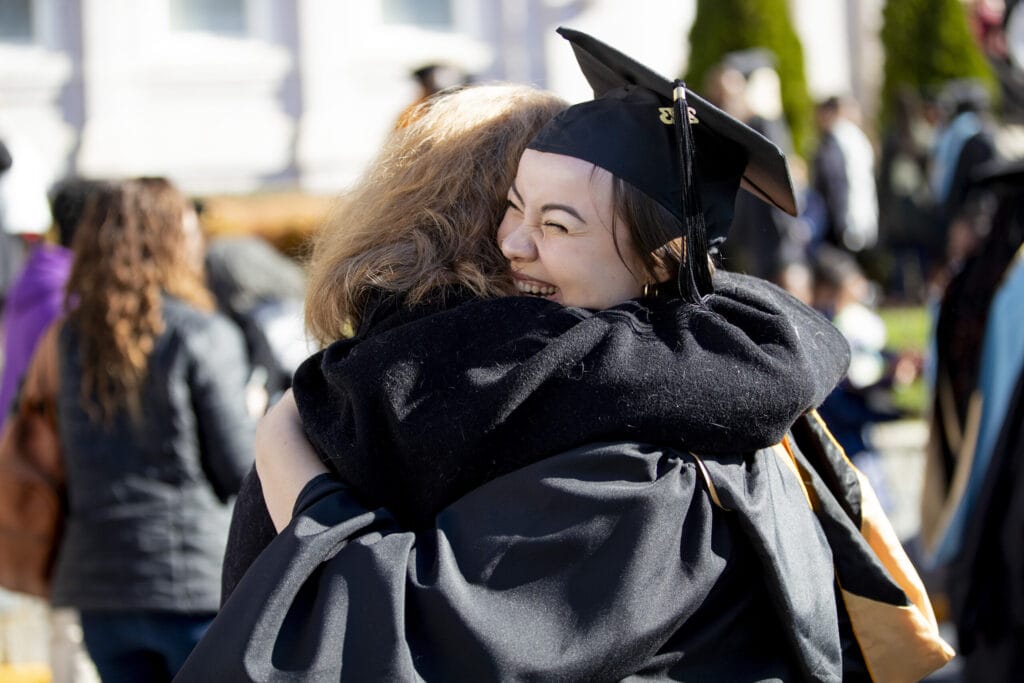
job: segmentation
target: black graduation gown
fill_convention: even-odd
[[[330,474],[318,477],[300,494],[293,521],[255,561],[179,674],[176,681],[293,680],[560,680],[843,681],[866,680],[915,681],[943,665],[953,653],[939,638],[923,589],[866,484],[814,416],[801,418],[781,445],[751,454],[699,456],[639,443],[593,444],[545,459],[483,485],[440,512],[432,529],[404,531],[387,510],[362,507]]]
[[[497,348],[510,352],[508,329],[492,337],[463,328],[461,337],[429,315],[408,318],[432,321],[417,333],[441,332],[442,346],[427,346],[426,359],[465,347],[450,340],[485,338],[484,345],[461,356],[455,384],[428,383],[420,373],[439,366],[408,363],[416,348],[392,339],[364,354],[348,379],[380,352],[400,361],[356,401],[332,403],[334,419],[358,411],[402,413],[404,419],[382,423],[396,430],[379,465],[386,477],[373,479],[371,453],[358,453],[378,416],[344,419],[337,435],[356,456],[348,463],[328,458],[350,486],[321,481],[300,496],[296,518],[252,566],[181,673],[181,680],[368,679],[413,680],[614,680],[628,677],[715,680],[849,680],[864,674],[864,664],[836,590],[839,566],[845,582],[873,608],[856,612],[873,620],[877,605],[908,611],[909,597],[886,573],[860,534],[860,509],[831,491],[856,492],[856,487],[830,486],[805,462],[806,482],[793,475],[802,452],[795,437],[787,458],[777,448],[737,451],[753,433],[776,442],[807,405],[767,431],[755,416],[711,438],[721,420],[689,437],[715,451],[696,457],[680,449],[628,439],[599,443],[517,461],[510,471],[494,471],[495,451],[477,448],[492,424],[473,420],[487,411],[472,403],[432,417],[446,426],[459,450],[438,450],[437,469],[459,475],[459,457],[482,459],[468,492],[459,491],[466,481],[441,475],[403,507],[389,497],[402,490],[401,449],[416,446],[417,411],[430,405],[422,400],[466,381],[488,384],[518,365],[473,365],[474,354]],[[733,294],[770,324],[753,332],[774,335],[753,345],[769,360],[745,364],[775,370],[779,384],[747,385],[733,376],[741,328],[721,312],[638,339],[673,339],[670,348],[696,351],[694,358],[716,358],[717,367],[701,380],[725,381],[737,407],[758,391],[790,395],[783,375],[813,345],[812,363],[824,366],[813,382],[791,374],[798,401],[820,401],[845,369],[845,345],[831,347],[831,329],[797,324],[771,301],[776,291],[760,282]],[[584,361],[594,348],[624,362],[640,353],[624,354],[605,324],[596,336],[606,344],[559,344],[572,334],[527,337],[525,365],[554,356],[529,390],[515,395],[504,422],[525,411],[524,431],[561,440],[558,393],[529,411],[530,399],[547,387],[610,378],[566,362],[565,348]],[[630,378],[653,385],[651,368],[641,362],[619,378],[612,396],[630,395]],[[571,415],[577,438],[605,427],[600,409]],[[634,331],[647,329],[635,303],[611,316]],[[307,406],[303,418],[315,444],[319,428],[332,433]],[[677,410],[694,396],[661,383]],[[626,400],[620,408],[626,430],[640,404]],[[634,393],[633,399],[658,406],[664,395]],[[415,518],[433,504],[440,507],[428,526]],[[374,497],[404,511],[405,521],[373,501]],[[409,325],[377,322],[377,328],[407,332]],[[582,313],[568,331],[596,324]],[[746,284],[729,276],[718,291]],[[546,441],[525,435],[526,444],[538,449]],[[338,368],[324,358],[323,377]],[[369,338],[349,348],[367,351]],[[787,364],[775,367],[779,354],[787,354]]]
[[[758,572],[757,557],[731,518],[718,512],[704,489],[697,461],[685,454],[646,445],[621,442],[586,446],[540,461],[481,486],[439,514],[435,528],[404,532],[386,510],[360,507],[341,485],[321,478],[298,500],[297,516],[254,563],[176,680],[293,680],[414,681],[556,680],[587,681],[673,678],[679,680],[792,680],[804,678]],[[837,616],[831,590],[831,560],[822,543],[800,540],[819,537],[805,505],[785,528],[794,541],[816,551],[800,559],[802,570],[824,582],[825,589],[800,591],[801,604],[822,617],[812,629],[829,648],[818,655],[822,663],[839,660]]]
[[[623,439],[672,445],[708,454],[728,450],[751,451],[777,443],[799,414],[820,404],[845,372],[849,356],[846,341],[828,321],[775,286],[755,278],[720,271],[706,309],[684,306],[676,299],[646,299],[598,312],[563,307],[539,298],[519,297],[481,301],[457,292],[412,307],[385,298],[367,317],[358,334],[311,357],[296,373],[293,390],[310,440],[325,462],[367,507],[388,507],[407,528],[429,527],[439,510],[482,483],[534,461],[588,442]],[[253,560],[275,535],[255,473],[249,473],[236,502],[223,571],[223,598],[228,596]]]
[[[779,442],[800,414],[820,404],[843,375],[850,357],[846,341],[828,321],[769,282],[721,272],[704,307],[683,304],[680,299],[661,297],[632,300],[605,311],[587,311],[529,297],[410,307],[382,304],[368,336],[338,342],[306,361],[293,380],[295,397],[309,441],[367,507],[386,507],[408,528],[430,527],[437,512],[482,484],[538,460],[587,443],[622,439],[660,444],[703,454],[753,451]]]
[[[1024,373],[1021,373],[1008,408],[978,499],[977,507],[965,531],[963,549],[951,566],[949,580],[951,604],[964,657],[965,681],[1015,681],[1024,666],[1024,562],[1021,540],[1024,535],[1024,450]]]

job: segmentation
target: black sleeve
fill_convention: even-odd
[[[964,145],[957,159],[950,186],[950,190],[943,208],[947,219],[952,220],[962,208],[967,198],[974,175],[978,168],[995,157],[996,153],[994,141],[989,133],[982,131],[969,139]]]
[[[202,330],[188,337],[192,350],[192,371],[189,378],[193,406],[199,430],[201,461],[216,493],[223,501],[238,493],[243,479],[252,466],[254,455],[255,424],[246,407],[246,387],[248,379],[248,365],[242,336],[236,326],[221,316],[212,316]]]
[[[830,230],[840,245],[846,228],[846,218],[848,206],[848,183],[842,151],[834,140],[826,138],[814,160],[813,170],[814,174],[814,186],[824,199],[831,225]]]
[[[222,570],[221,584],[222,588],[221,603],[225,603],[248,569],[264,549],[275,537],[277,533],[266,507],[260,480],[253,466],[243,480],[234,506]]]
[[[296,499],[293,509],[293,518],[299,516],[325,496],[345,487],[338,482],[335,476],[329,473],[323,473],[310,480],[302,489]]]
[[[429,525],[438,511],[487,481],[549,455],[586,443],[621,440],[642,440],[705,454],[753,450],[778,443],[799,415],[821,403],[847,371],[850,348],[840,332],[824,317],[766,281],[720,272],[715,277],[715,291],[702,306],[685,305],[672,296],[638,299],[595,313],[525,296],[471,302],[409,322],[362,340],[341,340],[306,361],[295,374],[293,391],[307,438],[362,503],[386,508],[410,529]]]

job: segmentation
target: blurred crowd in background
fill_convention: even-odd
[[[984,679],[984,661],[1018,662],[1012,651],[1024,630],[1024,578],[1011,572],[1024,558],[1020,545],[1019,466],[1024,447],[1020,432],[1024,419],[1024,161],[1024,13],[1017,2],[1007,2],[997,14],[975,13],[977,48],[992,65],[995,80],[954,76],[929,89],[899,88],[886,125],[867,120],[852,96],[833,96],[814,103],[814,132],[806,143],[797,143],[785,113],[778,56],[760,45],[725,53],[694,87],[713,103],[775,141],[788,155],[801,206],[796,219],[741,192],[730,237],[718,254],[723,267],[772,280],[830,318],[849,340],[853,354],[848,377],[820,410],[849,457],[872,481],[885,508],[897,506],[871,434],[879,422],[912,419],[928,423],[920,534],[910,542],[947,621],[956,622],[961,650],[976,657],[968,679]],[[13,137],[0,139],[0,289],[3,344],[0,425],[16,397],[20,380],[44,331],[63,313],[65,290],[76,256],[71,239],[93,194],[105,179],[68,177],[49,185],[38,169],[32,149]],[[244,345],[245,406],[253,421],[289,386],[292,371],[313,350],[303,332],[304,272],[296,251],[286,254],[260,234],[222,235],[207,226],[202,274],[219,311],[236,326]],[[924,308],[930,321],[926,340],[916,349],[894,351],[881,312]],[[425,63],[410,74],[424,99],[440,89],[473,81],[473,75],[449,64]],[[926,405],[909,411],[893,402],[893,389],[923,381]],[[203,225],[209,200],[190,198],[189,211]],[[74,665],[53,660],[54,679],[73,680]],[[74,630],[74,622],[53,620],[55,632]],[[395,112],[395,126],[402,126],[406,112]]]

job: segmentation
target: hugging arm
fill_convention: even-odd
[[[285,527],[291,519],[294,506],[299,494],[309,481],[328,470],[318,457],[304,434],[293,394],[289,389],[260,421],[257,427],[255,449],[256,467],[267,508],[275,527],[279,531]]]
[[[750,451],[776,444],[803,412],[820,404],[847,370],[849,347],[831,322],[765,281],[719,272],[715,293],[703,307],[687,306],[670,297],[636,300],[596,313],[530,297],[507,297],[418,310],[385,321],[380,332],[358,340],[337,342],[304,363],[294,374],[294,394],[304,431],[317,452],[364,503],[388,508],[409,529],[431,524],[438,511],[489,480],[547,456],[586,443],[638,439],[701,453]]]
[[[243,480],[233,510],[221,576],[222,604],[229,598],[258,556],[274,539],[279,529],[291,519],[296,496],[308,480],[314,478],[323,467],[303,434],[290,390],[259,422],[255,444],[256,463]],[[266,482],[261,481],[260,474],[266,477]],[[273,518],[268,507],[274,510]]]

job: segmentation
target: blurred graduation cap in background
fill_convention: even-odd
[[[939,103],[948,115],[952,116],[969,111],[982,112],[988,110],[991,104],[991,96],[988,90],[980,80],[973,78],[953,79],[945,83],[940,91],[938,98]]]
[[[466,84],[472,79],[471,75],[456,65],[443,62],[427,62],[412,69],[410,74],[420,87],[423,94],[427,96],[448,88]]]
[[[4,172],[12,166],[12,158],[6,145],[0,139],[0,173]]]
[[[571,43],[581,70],[593,90],[595,99],[572,106],[547,125],[528,146],[532,149],[575,157],[604,168],[651,197],[682,222],[686,256],[680,272],[681,292],[693,300],[712,291],[706,260],[707,247],[723,241],[731,225],[736,195],[741,186],[762,200],[794,216],[798,212],[792,182],[784,154],[778,146],[748,126],[701,98],[678,81],[673,82],[591,36],[561,27],[557,32]]]
[[[722,68],[734,70],[742,76],[745,82],[744,95],[744,102],[750,113],[770,121],[779,120],[783,115],[783,109],[781,80],[777,70],[777,61],[773,52],[766,48],[755,47],[728,53],[720,61]],[[785,144],[791,145],[786,132]]]
[[[727,53],[721,60],[723,66],[734,69],[741,73],[744,77],[748,78],[759,69],[766,68],[775,69],[777,65],[774,53],[766,48],[756,47]]]
[[[1013,160],[993,160],[978,167],[972,174],[972,186],[995,189],[1012,188],[1024,191],[1024,159],[1015,159]]]

